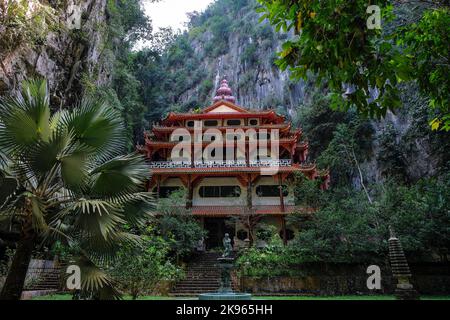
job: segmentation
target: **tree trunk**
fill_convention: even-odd
[[[33,250],[35,246],[35,241],[34,237],[25,237],[27,238],[22,238],[19,242],[14,256],[5,282],[0,295],[0,300],[20,300],[25,280],[28,268],[32,255]]]

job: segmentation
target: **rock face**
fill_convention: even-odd
[[[45,36],[45,40],[37,43],[23,42],[12,50],[0,50],[1,63],[0,74],[0,95],[8,92],[18,90],[22,81],[27,78],[39,76],[47,78],[52,95],[52,106],[57,108],[71,105],[83,92],[83,81],[89,80],[95,85],[102,86],[110,81],[111,65],[105,58],[104,47],[106,32],[101,26],[105,26],[107,21],[106,0],[68,0],[63,2],[57,1],[36,1],[37,5],[46,6],[46,10],[52,13],[54,20],[49,31]],[[33,10],[31,5],[29,10]]]
[[[256,2],[252,0],[248,0],[240,9],[230,8],[211,10],[204,15],[208,17],[206,22],[190,29],[188,39],[195,56],[199,58],[200,63],[194,66],[203,76],[201,80],[211,82],[206,94],[201,94],[204,90],[202,81],[198,81],[181,95],[176,104],[185,105],[192,101],[198,102],[199,105],[209,105],[213,99],[214,94],[219,87],[221,80],[225,77],[233,89],[237,104],[252,108],[274,108],[279,107],[283,112],[292,113],[294,109],[305,97],[305,86],[304,82],[292,83],[289,78],[288,72],[281,72],[275,64],[276,53],[281,50],[281,43],[288,35],[275,33],[271,26],[266,23],[259,23],[259,14],[254,11]],[[219,23],[219,31],[214,30],[213,23]],[[218,10],[221,16],[214,16]],[[220,6],[220,2],[215,5]]]

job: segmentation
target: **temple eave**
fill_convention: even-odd
[[[278,123],[284,123],[284,117],[279,116],[273,111],[266,112],[254,112],[242,113],[236,114],[238,113],[197,113],[199,114],[193,113],[171,113],[162,123],[168,123],[172,121],[191,120],[218,119],[216,118],[225,119],[233,119],[237,117],[246,119],[251,118],[258,118],[262,117],[278,121]]]
[[[308,173],[317,173],[316,165],[305,166],[297,165],[293,165],[288,167],[278,167],[277,169],[273,167],[237,167],[233,168],[228,167],[220,168],[155,168],[151,170],[153,174],[167,175],[180,174],[196,174],[200,173],[209,174],[222,174],[245,173],[260,173],[264,176],[264,172],[271,172],[276,169],[278,173],[293,173],[297,172]]]

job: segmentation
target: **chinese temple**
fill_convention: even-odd
[[[302,140],[302,132],[273,110],[253,110],[238,106],[227,81],[223,80],[213,100],[213,104],[201,110],[197,110],[187,113],[169,113],[168,116],[145,133],[145,145],[138,148],[145,154],[151,166],[152,177],[148,187],[160,198],[168,197],[170,193],[181,188],[185,189],[187,194],[185,206],[192,214],[199,219],[209,234],[205,242],[206,249],[219,246],[225,233],[229,233],[233,237],[235,246],[245,245],[250,235],[244,221],[255,218],[260,223],[275,225],[285,244],[293,237],[293,231],[286,226],[286,216],[294,213],[311,214],[311,210],[295,206],[293,179],[296,173],[303,173],[307,178],[320,180],[319,185],[324,189],[328,188],[329,180],[328,172],[318,170],[315,164],[308,163],[308,143]]]

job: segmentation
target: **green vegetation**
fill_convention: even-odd
[[[169,250],[169,244],[161,237],[154,237],[151,229],[147,228],[141,236],[141,240],[138,245],[132,244],[126,244],[122,245],[117,257],[110,267],[109,272],[113,278],[119,283],[123,292],[129,292],[134,301],[143,294],[152,292],[160,281],[173,281],[181,278],[181,270],[173,264],[168,256]]]
[[[206,232],[199,223],[183,205],[186,201],[186,191],[182,190],[173,192],[166,199],[159,199],[157,210],[162,215],[153,221],[154,225],[154,235],[158,236],[165,240],[168,244],[168,250],[175,258],[178,263],[183,258],[189,257],[200,240],[207,236]]]
[[[119,114],[102,101],[85,98],[77,106],[51,114],[49,103],[50,96],[45,80],[24,82],[21,93],[0,100],[0,167],[2,191],[1,219],[8,222],[9,229],[19,230],[20,238],[1,295],[1,299],[19,299],[32,253],[38,243],[59,240],[72,250],[72,256],[83,271],[82,290],[101,297],[108,297],[116,295],[109,278],[96,264],[104,264],[114,257],[120,243],[138,240],[123,229],[123,224],[138,225],[145,221],[152,207],[152,196],[144,191],[143,184],[149,176],[149,170],[142,157],[135,154],[123,156],[125,142],[123,138],[124,129]]]
[[[3,59],[11,52],[23,43],[27,43],[32,47],[42,44],[49,31],[53,30],[57,30],[59,26],[53,10],[50,6],[41,3],[37,1],[3,1],[0,5],[0,26],[5,27],[1,29],[0,44],[1,51],[0,58]],[[34,9],[28,14],[31,8]]]
[[[392,182],[373,188],[372,202],[369,201],[365,192],[343,187],[324,192],[316,192],[315,198],[306,197],[307,201],[304,196],[311,193],[310,181],[300,179],[296,191],[298,198],[310,205],[321,203],[320,207],[311,220],[307,221],[301,216],[290,216],[288,221],[289,227],[302,231],[297,233],[293,241],[285,248],[280,243],[269,242],[268,246],[262,249],[252,248],[241,253],[237,264],[241,274],[252,277],[285,276],[302,275],[302,270],[298,266],[303,263],[318,262],[349,263],[382,263],[387,256],[388,225],[392,225],[401,239],[410,261],[429,261],[432,255],[437,255],[445,262],[447,249],[450,245],[450,216],[447,209],[450,204],[450,194],[449,175],[441,181],[434,179],[424,179],[411,186],[400,186]]]
[[[316,83],[320,84],[324,79],[333,93],[332,107],[347,110],[354,107],[363,115],[377,118],[384,117],[388,110],[396,111],[401,105],[400,94],[397,86],[400,82],[413,80],[417,81],[420,91],[429,98],[429,105],[437,112],[431,123],[433,129],[450,130],[449,103],[450,82],[448,76],[450,69],[448,60],[449,54],[449,46],[450,16],[448,4],[433,3],[413,4],[406,3],[393,6],[394,1],[384,0],[375,1],[370,4],[380,6],[384,30],[367,28],[366,22],[371,16],[366,12],[368,5],[366,0],[351,1],[327,1],[326,4],[318,0],[280,1],[258,0],[263,5],[259,10],[262,14],[261,20],[268,19],[277,31],[293,31],[297,36],[284,42],[278,63],[282,70],[290,69],[294,78],[308,79],[310,74],[317,75]],[[396,16],[399,7],[413,10],[414,6],[422,11],[420,17],[411,21],[412,12],[408,12],[406,17],[400,14]],[[342,96],[343,88],[349,88],[345,97]],[[399,21],[407,21],[403,26]]]

